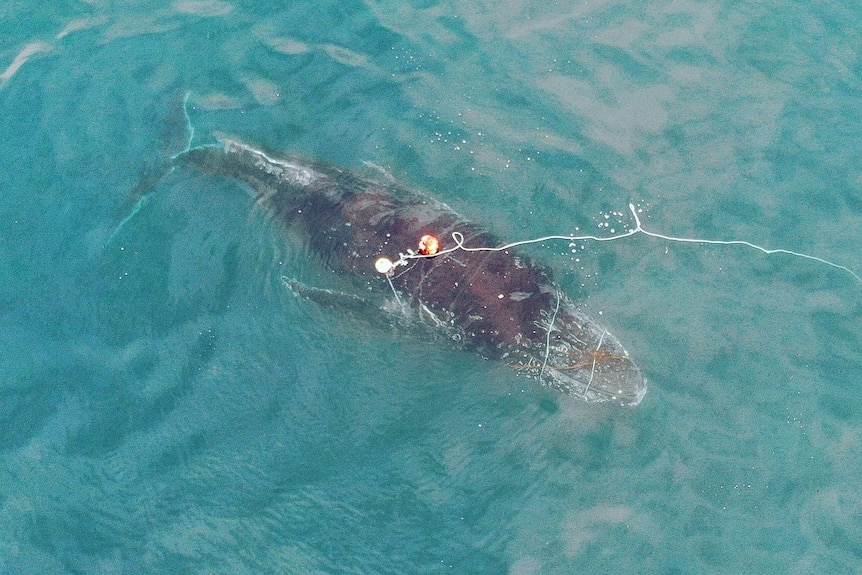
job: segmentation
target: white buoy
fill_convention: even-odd
[[[388,274],[392,270],[394,266],[393,262],[389,259],[385,257],[381,257],[376,260],[374,264],[375,270],[379,273],[384,274]]]

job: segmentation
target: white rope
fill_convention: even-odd
[[[666,235],[644,229],[638,215],[634,205],[630,203],[629,208],[634,218],[636,224],[635,228],[622,233],[609,236],[583,235],[579,236],[569,235],[552,235],[526,240],[518,241],[496,247],[468,247],[464,245],[465,239],[461,232],[453,232],[452,235],[455,245],[432,255],[418,254],[409,249],[407,254],[401,253],[398,260],[392,263],[391,269],[407,264],[409,260],[434,257],[449,254],[456,251],[475,252],[487,251],[491,252],[504,251],[518,246],[541,243],[558,240],[570,242],[585,241],[594,241],[601,242],[618,240],[638,234],[673,242],[713,245],[739,245],[755,249],[767,255],[778,254],[784,254],[818,262],[843,271],[849,274],[862,284],[862,278],[849,268],[819,257],[786,249],[768,249],[744,240],[718,240],[678,237]]]
[[[607,332],[606,330],[603,330],[602,334],[596,347],[595,351],[593,355],[592,365],[588,382],[586,387],[583,393],[582,397],[586,398],[586,394],[587,394],[590,388],[595,372],[598,354],[604,338]]]
[[[550,350],[550,344],[551,334],[556,317],[560,306],[561,298],[560,292],[557,292],[556,306],[547,329],[546,340],[546,348],[542,366],[539,373],[538,379],[540,383],[544,383],[542,378],[548,361]]]

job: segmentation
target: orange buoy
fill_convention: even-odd
[[[418,253],[427,256],[432,256],[438,254],[440,245],[439,241],[434,235],[423,235],[420,239],[418,247]]]

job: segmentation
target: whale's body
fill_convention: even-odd
[[[359,176],[327,165],[275,156],[233,139],[221,139],[218,145],[193,148],[177,156],[174,162],[240,181],[281,222],[304,231],[310,245],[334,272],[350,276],[380,301],[392,298],[393,289],[418,318],[484,356],[501,360],[521,373],[536,376],[549,386],[592,402],[609,401],[627,405],[638,404],[646,391],[646,379],[618,340],[592,319],[583,314],[553,281],[550,271],[511,251],[455,251],[430,258],[412,259],[386,277],[375,271],[374,262],[383,255],[393,259],[417,246],[420,237],[430,233],[440,239],[442,252],[454,246],[453,231],[463,235],[465,247],[492,247],[500,244],[487,231],[457,215],[451,208],[421,192]]]

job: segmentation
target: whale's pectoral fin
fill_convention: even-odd
[[[354,294],[330,289],[309,286],[294,279],[282,276],[281,280],[283,285],[297,295],[313,302],[324,308],[334,309],[367,322],[376,324],[391,325],[391,317],[383,310],[379,304]]]
[[[399,299],[380,299],[372,300],[350,293],[330,289],[311,287],[291,278],[281,276],[281,282],[296,295],[312,301],[322,307],[335,310],[343,316],[365,323],[382,332],[407,333],[420,336],[425,341],[440,340],[460,346],[464,335],[455,331],[426,306],[420,305],[418,316]]]

